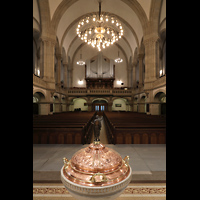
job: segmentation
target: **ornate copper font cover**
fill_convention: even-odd
[[[116,151],[107,147],[100,142],[94,142],[92,143],[87,147],[80,150],[72,156],[71,160],[66,159],[68,158],[63,158],[64,165],[63,170],[63,175],[69,180],[77,184],[88,186],[103,186],[112,185],[119,182],[123,180],[129,175],[130,171],[129,160],[129,156],[126,156],[123,160],[121,157]]]

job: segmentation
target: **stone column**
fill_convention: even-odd
[[[143,60],[144,54],[138,54],[139,64],[139,88],[143,87]]]
[[[40,38],[41,42],[40,49],[40,64],[41,74],[41,78],[43,78],[43,80],[47,82],[47,88],[50,89],[55,89],[55,85],[54,70],[54,58],[55,44],[55,40],[51,39],[52,38],[44,37],[44,36]]]
[[[112,105],[113,103],[112,102],[108,102],[108,111],[112,111]]]
[[[61,53],[57,53],[56,55],[57,61],[57,86],[59,86],[60,88],[61,84],[61,60],[62,56]]]
[[[128,81],[127,85],[128,87],[132,87],[132,83],[131,85],[132,81],[132,68],[127,68],[128,76],[128,78],[127,83]]]
[[[68,87],[72,87],[72,81],[73,81],[72,72],[73,72],[73,69],[71,68],[70,69],[68,68]],[[69,66],[68,66],[69,67]]]
[[[87,100],[88,107],[88,111],[92,111],[92,99],[91,101],[90,97],[88,97],[88,102]]]
[[[132,82],[133,88],[136,88],[136,65],[134,62],[133,65],[132,76],[133,84]]]
[[[67,88],[67,63],[63,63],[64,71],[64,88]]]
[[[143,40],[145,47],[145,75],[144,86],[144,90],[152,89],[153,85],[153,82],[157,79],[156,76],[157,64],[158,48],[159,37],[155,35],[152,36],[144,37],[144,42]]]

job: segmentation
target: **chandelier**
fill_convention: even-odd
[[[78,65],[85,65],[85,63],[82,59],[82,52],[80,50],[80,60],[78,61],[77,62]]]
[[[105,48],[113,44],[121,38],[123,34],[123,29],[121,23],[113,16],[112,16],[105,12],[102,15],[101,10],[101,1],[99,1],[99,13],[94,13],[91,15],[87,16],[81,20],[79,22],[76,31],[79,38],[89,45],[93,46],[91,47],[96,47],[100,51],[104,48]]]
[[[115,60],[116,63],[120,63],[124,61],[122,60],[124,59],[120,58],[119,51],[118,49],[118,56]]]

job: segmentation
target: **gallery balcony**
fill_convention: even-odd
[[[107,89],[101,88],[103,89],[96,88],[98,89],[93,88],[95,89],[79,88],[70,88],[66,90],[67,94],[70,96],[88,96],[92,95],[93,97],[93,95],[104,96],[122,96],[120,95],[127,96],[131,96],[132,94],[132,89],[128,88],[124,87],[126,88],[115,88]]]

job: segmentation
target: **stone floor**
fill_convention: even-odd
[[[132,182],[166,182],[166,144],[115,144],[117,145],[109,144],[104,145],[115,150],[121,155],[122,159],[123,158],[128,155],[130,158],[129,163],[132,169]],[[70,160],[74,153],[75,153],[80,149],[84,148],[89,145],[63,144],[33,144],[33,182],[60,182],[60,170],[63,165],[62,157],[65,157]]]
[[[102,127],[100,137],[101,142],[106,146],[115,150],[120,154],[123,159],[128,154],[130,158],[129,163],[132,169],[132,180],[128,187],[125,190],[116,200],[166,200],[166,144],[120,144],[112,145],[114,144],[109,144],[106,138],[105,127],[104,121],[102,122]],[[33,200],[75,200],[68,192],[64,187],[60,179],[60,170],[63,165],[62,157],[66,157],[70,160],[74,153],[83,148],[87,147],[89,145],[63,144],[34,144],[33,147]],[[91,142],[94,140],[93,136]]]

